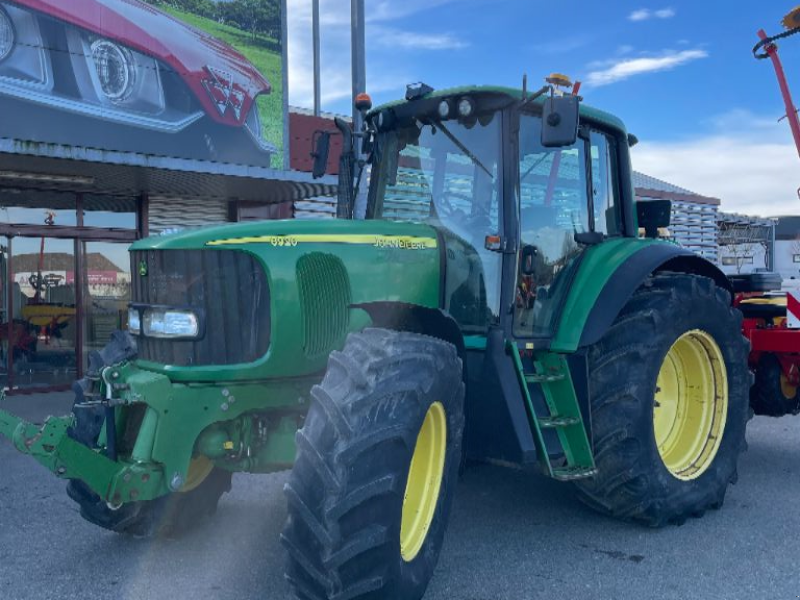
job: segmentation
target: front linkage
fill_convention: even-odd
[[[176,385],[165,376],[140,369],[129,361],[102,368],[96,381],[97,393],[88,393],[69,416],[48,418],[42,427],[30,423],[0,409],[0,433],[10,439],[17,450],[32,457],[60,478],[81,480],[104,501],[115,507],[128,502],[153,500],[173,492],[183,491],[196,484],[193,463],[204,458],[226,471],[267,472],[289,468],[295,459],[294,435],[301,423],[312,381],[300,379],[245,385]],[[87,435],[81,420],[98,413],[112,416],[115,428],[108,430],[108,417],[95,435]]]

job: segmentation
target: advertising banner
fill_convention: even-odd
[[[286,114],[286,97],[284,91],[284,0],[0,0],[0,137],[24,142],[18,150],[37,155],[44,144],[262,167],[283,168]]]

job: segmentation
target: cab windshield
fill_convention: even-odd
[[[368,211],[368,218],[424,222],[442,226],[469,241],[480,238],[479,246],[483,246],[485,234],[498,232],[500,188],[500,173],[499,162],[501,153],[500,124],[501,118],[496,112],[467,122],[449,121],[416,122],[410,126],[381,133],[377,136]]]
[[[448,247],[463,245],[463,253],[469,266],[452,265],[451,272],[464,271],[464,282],[459,282],[454,274],[447,283],[454,288],[445,294],[454,301],[449,307],[463,328],[483,330],[499,313],[500,271],[500,254],[486,249],[486,236],[500,234],[500,201],[502,197],[501,138],[502,113],[494,112],[463,121],[454,120],[422,122],[415,120],[412,124],[379,134],[376,140],[367,218],[430,223],[455,238]],[[478,304],[465,308],[456,306],[458,297],[478,298]],[[466,286],[472,288],[469,294],[463,293]]]

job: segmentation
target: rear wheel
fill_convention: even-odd
[[[282,538],[289,555],[287,577],[297,597],[308,600],[347,599],[415,600],[422,597],[435,568],[447,524],[459,468],[464,421],[462,365],[452,344],[422,335],[374,329],[350,335],[342,352],[332,352],[324,381],[312,391],[314,399],[303,428],[297,435],[298,456],[285,490],[290,512]]]
[[[793,386],[783,372],[780,363],[775,355],[766,352],[760,357],[755,374],[755,382],[750,393],[750,401],[755,414],[777,417],[800,412],[800,393],[797,386]]]
[[[729,294],[709,279],[693,275],[667,274],[651,277],[633,296],[602,340],[590,349],[590,385],[592,392],[592,421],[598,476],[577,483],[581,499],[603,513],[656,526],[680,522],[722,505],[728,484],[736,480],[738,455],[746,448],[745,429],[750,413],[748,402],[749,372],[747,368],[748,343],[740,334],[741,315],[731,307]]]

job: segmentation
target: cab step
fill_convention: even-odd
[[[565,467],[563,468],[557,468],[553,470],[553,478],[560,481],[571,481],[588,478],[595,476],[598,472],[596,468],[578,467]]]
[[[581,424],[581,419],[574,417],[549,416],[549,417],[539,417],[539,423],[542,428],[553,428],[566,427]]]
[[[529,383],[548,383],[565,380],[565,375],[562,373],[552,373],[548,374],[525,374],[525,381]]]
[[[512,358],[523,397],[526,403],[538,453],[545,474],[560,481],[569,481],[593,476],[597,472],[591,447],[565,355],[548,352],[534,352],[528,348],[522,349],[514,341],[508,341],[507,350]],[[545,440],[544,430],[554,431],[563,454],[556,452],[552,458]],[[545,408],[541,402],[534,404],[532,394],[544,399]],[[525,353],[527,368],[523,364],[521,353]]]

